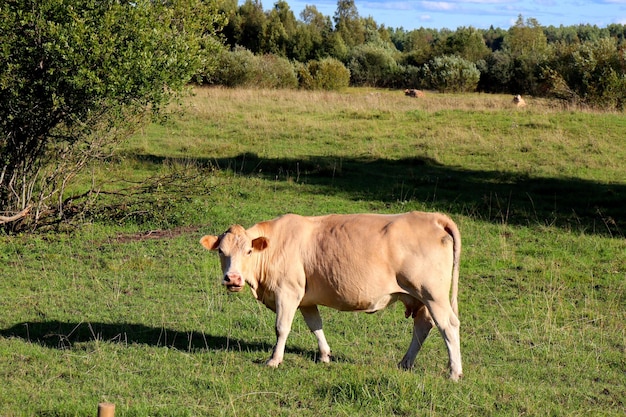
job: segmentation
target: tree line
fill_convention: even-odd
[[[148,122],[161,116],[169,103],[194,82],[223,85],[279,88],[340,89],[350,85],[392,88],[418,88],[445,91],[477,91],[540,95],[610,109],[623,109],[626,92],[626,29],[623,25],[559,27],[543,27],[534,19],[519,19],[510,29],[461,27],[455,30],[385,28],[371,17],[361,18],[353,0],[338,0],[333,19],[307,5],[297,20],[285,0],[278,0],[269,11],[264,10],[260,0],[248,0],[239,6],[237,0],[7,0],[0,3],[0,232],[13,232],[61,224],[87,214],[88,208],[103,191],[97,183],[77,194],[67,192],[74,180],[91,162],[111,158],[119,142]]]
[[[342,67],[349,71],[349,84],[389,88],[420,88],[444,91],[475,91],[532,95],[556,98],[603,108],[623,108],[626,95],[626,25],[615,24],[602,28],[592,25],[544,27],[535,19],[519,16],[515,24],[506,30],[500,28],[478,29],[471,27],[460,27],[455,30],[421,28],[413,30],[390,28],[377,24],[373,17],[361,17],[353,0],[338,0],[336,10],[332,18],[319,12],[314,5],[307,5],[297,19],[285,0],[277,0],[271,9],[264,10],[261,0],[247,0],[239,6],[236,0],[222,0],[219,7],[228,21],[221,33],[228,48],[221,52],[219,72],[205,81],[211,83],[229,85],[273,85],[283,87],[298,86],[308,88],[321,87],[313,82],[318,74],[327,75],[320,68],[320,63],[335,63],[329,71],[339,75]],[[272,81],[264,81],[259,66],[266,72],[276,65],[278,74]],[[334,88],[343,84],[321,86]]]

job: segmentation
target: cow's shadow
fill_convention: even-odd
[[[196,331],[185,331],[170,329],[163,327],[156,328],[141,324],[125,323],[79,322],[44,321],[30,321],[16,324],[6,329],[0,330],[0,337],[21,339],[26,342],[38,344],[44,347],[52,349],[70,349],[77,343],[100,341],[107,343],[128,344],[138,344],[156,347],[164,347],[192,353],[199,353],[207,351],[227,351],[266,352],[270,354],[273,347],[271,343],[259,342],[251,342],[224,336],[213,335]],[[309,358],[313,361],[317,360],[318,353],[314,350],[302,349],[288,345],[285,351]]]

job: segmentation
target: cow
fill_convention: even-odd
[[[406,96],[418,98],[423,98],[425,95],[423,91],[415,89],[405,89],[404,92]]]
[[[514,96],[512,101],[515,106],[518,107],[525,107],[526,105],[526,103],[524,99],[519,94]]]
[[[247,229],[236,223],[220,236],[206,235],[199,241],[204,248],[219,253],[224,285],[228,291],[238,292],[248,285],[256,299],[276,313],[275,326],[277,341],[267,365],[276,368],[283,360],[285,345],[297,309],[317,339],[321,362],[330,362],[331,351],[324,334],[318,306],[322,305],[342,311],[358,311],[374,313],[399,300],[405,305],[405,316],[414,318],[412,340],[398,367],[411,369],[417,354],[433,326],[438,327],[447,347],[451,380],[457,381],[462,375],[457,295],[461,246],[460,232],[455,224],[446,214],[415,212],[399,214],[337,214],[309,217],[291,214],[258,223]]]

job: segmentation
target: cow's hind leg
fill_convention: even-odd
[[[422,305],[415,308],[407,304],[407,311],[406,313],[407,317],[412,316],[414,321],[413,332],[411,343],[405,355],[399,364],[399,367],[406,369],[412,368],[417,355],[429,333],[433,325],[430,315],[426,307]]]
[[[450,302],[446,299],[427,302],[428,309],[446,344],[449,356],[450,378],[456,381],[462,376],[462,368],[460,348],[460,323],[458,318],[452,309]]]
[[[320,353],[320,361],[326,363],[330,362],[330,358],[331,352],[322,329],[322,322],[318,307],[316,305],[308,307],[301,307],[300,310],[304,318],[307,325],[316,338],[317,339]]]

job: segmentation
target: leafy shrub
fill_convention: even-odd
[[[230,87],[287,88],[296,88],[298,85],[298,78],[294,67],[288,59],[272,54],[268,54],[260,56],[254,55],[250,50],[239,46],[230,51],[225,51],[220,55],[219,60],[218,68],[209,81],[210,83]]]
[[[429,63],[424,66],[424,76],[430,87],[441,92],[467,92],[476,90],[480,77],[480,73],[475,64],[457,56],[453,55],[449,56],[434,57]]]
[[[612,38],[602,38],[580,44],[571,44],[557,43],[554,48],[554,58],[550,65],[551,70],[544,70],[544,83],[547,93],[555,97],[571,101],[575,100],[595,107],[620,109],[624,107],[626,94],[626,76],[623,74],[621,52],[616,40]]]
[[[339,90],[348,87],[350,82],[350,72],[339,60],[329,57],[319,61],[312,60],[305,64],[299,63],[295,63],[300,88],[312,90],[320,89],[323,90]]]
[[[349,86],[350,80],[350,70],[343,65],[339,60],[330,57],[317,61],[311,61],[308,65],[310,73],[314,81],[314,86],[316,89],[329,90],[338,90]]]
[[[267,88],[298,88],[298,79],[294,67],[288,59],[272,54],[266,54],[258,58],[258,63],[252,81],[252,87]]]
[[[397,70],[395,76],[392,81],[391,86],[403,89],[410,88],[423,89],[428,87],[424,80],[423,67],[417,67],[413,65],[399,65]]]
[[[477,68],[480,72],[480,78],[478,88],[480,91],[496,93],[511,92],[510,84],[512,76],[513,59],[509,53],[501,51],[497,51],[487,56],[485,59],[476,62]]]
[[[24,212],[30,206],[30,215],[3,228],[12,231],[56,223],[76,214],[76,210],[66,210],[68,204],[80,198],[64,194],[80,172],[95,160],[106,158],[121,141],[153,115],[162,114],[171,100],[182,91],[197,74],[210,74],[221,46],[217,34],[224,21],[214,6],[202,0],[159,2],[148,0],[118,1],[68,0],[18,0],[1,2],[0,10],[0,213]]]
[[[357,46],[352,50],[348,65],[350,71],[353,84],[380,87],[385,87],[389,85],[389,80],[393,79],[398,69],[397,63],[393,55],[393,51],[387,48],[370,44],[366,44]]]
[[[294,67],[298,81],[299,87],[303,89],[311,90],[315,88],[314,84],[314,80],[309,70],[309,64],[304,63],[296,61],[294,64]],[[309,62],[314,62],[313,60]]]
[[[236,47],[233,51],[226,50],[221,53],[218,59],[218,66],[213,76],[208,81],[213,84],[222,85],[228,87],[246,86],[252,82],[253,78],[258,71],[258,58],[250,51],[243,47]]]

